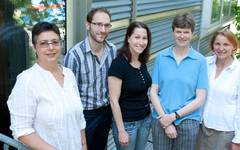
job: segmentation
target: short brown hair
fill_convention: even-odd
[[[86,17],[87,21],[87,22],[91,23],[94,15],[98,12],[103,12],[107,14],[109,17],[111,21],[111,15],[109,11],[105,8],[103,7],[98,7],[100,8],[96,8],[92,9],[89,13],[88,11],[87,18]]]
[[[39,22],[33,26],[32,33],[32,44],[35,45],[36,45],[37,39],[38,37],[41,33],[51,31],[57,34],[60,39],[60,32],[58,27],[54,23],[46,22]]]
[[[227,38],[232,45],[233,45],[234,49],[235,52],[239,47],[239,42],[237,38],[231,31],[227,30],[220,30],[222,31],[218,31],[214,33],[210,41],[209,47],[211,51],[212,49],[213,51],[213,46],[217,36],[220,35],[221,35]]]
[[[195,26],[195,22],[193,17],[191,13],[187,12],[188,13],[179,14],[174,17],[172,24],[172,29],[174,32],[175,27],[180,28],[190,28],[192,32],[194,32]]]

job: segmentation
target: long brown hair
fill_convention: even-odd
[[[148,43],[146,47],[143,52],[139,55],[139,61],[143,64],[147,63],[148,59],[150,55],[151,39],[151,34],[150,30],[146,24],[142,22],[138,21],[134,21],[136,22],[133,22],[128,26],[125,37],[123,46],[118,50],[118,55],[125,56],[130,63],[132,58],[132,57],[129,47],[128,39],[133,33],[136,27],[137,28],[141,28],[146,29],[147,33]]]

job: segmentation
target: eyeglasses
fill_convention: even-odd
[[[94,25],[98,28],[102,28],[104,25],[105,29],[109,29],[113,26],[110,24],[105,24],[98,22],[92,22],[90,23]]]
[[[38,43],[41,49],[42,48],[47,48],[51,45],[54,47],[59,47],[61,45],[61,41],[59,40],[53,40],[51,41],[42,41],[38,42]]]

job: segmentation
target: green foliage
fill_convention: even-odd
[[[211,23],[212,23],[216,22],[220,20],[220,15],[221,9],[220,0],[213,0],[212,8],[212,12]]]
[[[234,1],[233,6],[234,13],[235,19],[235,24],[238,32],[236,34],[239,40],[240,40],[240,31],[239,33],[240,29],[240,6],[237,5],[237,1]]]
[[[66,19],[62,19],[60,18],[65,18],[65,6],[63,6],[63,7],[59,5],[59,2],[61,2],[64,0],[41,0],[39,4],[40,5],[44,7],[44,9],[38,9],[33,6],[31,0],[11,0],[15,7],[15,11],[16,10],[14,18],[19,26],[31,26],[37,22],[42,21],[50,21],[61,26],[64,26],[64,20]],[[55,4],[58,8],[58,12],[51,12],[54,10],[50,7],[53,7]]]
[[[240,6],[237,5],[237,0],[233,0],[233,3],[232,8],[234,13],[235,19],[235,23],[234,21],[237,31],[236,35],[238,39],[239,41],[240,39]],[[236,54],[235,54],[238,59],[240,60],[240,51],[238,50]]]
[[[236,52],[236,56],[240,61],[240,52],[238,52],[237,54]]]

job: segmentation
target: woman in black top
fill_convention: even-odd
[[[118,50],[118,55],[116,59],[112,63],[108,73],[108,82],[109,86],[110,102],[114,118],[113,125],[113,134],[116,146],[118,150],[126,149],[129,150],[141,150],[145,149],[148,137],[151,122],[149,101],[147,93],[149,88],[151,84],[151,78],[147,70],[146,63],[149,57],[149,51],[151,44],[151,33],[147,25],[141,22],[134,22],[129,25],[125,38],[123,47]]]

